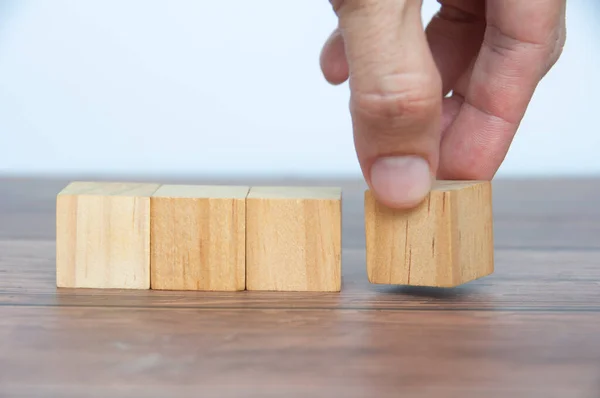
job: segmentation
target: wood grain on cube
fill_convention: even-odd
[[[150,289],[150,197],[158,188],[159,184],[108,182],[72,182],[57,195],[56,212],[56,281],[58,287],[90,288]]]
[[[324,187],[252,187],[247,199],[247,264],[246,268],[247,290],[280,291],[309,291],[338,292],[341,288],[341,189]]]
[[[406,210],[390,209],[380,204],[368,189],[365,193],[365,220],[368,278],[371,283],[411,285],[441,287],[453,287],[491,274],[494,268],[493,245],[493,224],[491,183],[487,181],[437,181],[426,199],[414,209]]]
[[[245,289],[245,199],[250,187],[238,186],[204,186],[182,185],[164,185],[152,196],[151,223],[151,289],[163,290],[237,291]]]

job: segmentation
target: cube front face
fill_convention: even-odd
[[[453,263],[449,248],[452,240],[450,227],[451,209],[450,196],[440,198],[436,195],[431,196],[414,209],[403,211],[394,210],[380,205],[368,190],[365,195],[365,219],[368,280],[372,283],[384,284],[419,285],[442,285],[451,283],[453,276],[453,268],[446,266]]]
[[[247,201],[246,251],[246,290],[281,291],[341,291],[341,192],[325,188],[259,188],[251,188]]]
[[[439,182],[424,201],[415,208],[408,210],[393,210],[379,204],[369,191],[365,191],[365,224],[367,255],[367,273],[370,283],[444,287],[453,287],[487,275],[493,272],[493,246],[491,200],[491,186],[489,182]]]
[[[214,198],[206,197],[212,192],[197,189],[197,196],[203,191],[203,197],[194,197],[194,189],[183,190],[189,194],[185,196],[161,196],[161,189],[152,198],[152,215],[151,238],[152,246],[151,271],[152,289],[175,290],[235,291],[245,290],[245,198],[248,188],[241,187],[237,190],[227,191],[241,194],[235,196]],[[164,193],[176,195],[176,190],[165,188]]]
[[[57,196],[57,222],[56,251],[57,287],[92,288],[150,289],[150,194],[159,187],[154,184],[98,183],[73,183]]]

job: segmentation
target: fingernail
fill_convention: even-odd
[[[403,156],[399,157],[390,157],[378,159],[373,165],[371,169],[371,185],[376,194],[386,205],[396,208],[405,208],[415,206],[422,201],[429,192],[431,188],[431,176],[429,166],[425,159],[417,156]]]

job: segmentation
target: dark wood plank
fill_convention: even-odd
[[[265,310],[252,312],[250,317],[245,310],[147,309],[30,308],[0,307],[0,386],[7,391],[28,393],[32,396],[87,396],[90,391],[96,396],[126,397],[171,396],[258,397],[272,396],[301,397],[397,397],[404,393],[420,397],[438,396],[475,397],[597,397],[600,378],[600,346],[597,333],[600,329],[600,317],[596,314],[517,314],[509,312],[457,312],[432,314],[422,312],[312,311]]]

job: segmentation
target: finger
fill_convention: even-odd
[[[474,67],[469,84],[461,90],[455,90],[455,95],[463,101],[460,112],[443,137],[441,159],[440,178],[459,179],[492,179],[504,159],[536,88],[539,82],[556,61],[562,50],[565,38],[564,20],[565,16],[565,0],[489,0],[487,4],[487,26],[483,44]]]
[[[451,91],[458,79],[464,72],[477,54],[482,42],[485,29],[485,2],[478,0],[440,0],[441,6],[440,10],[432,19],[426,29],[426,34],[433,56],[442,79],[444,96]]]
[[[441,80],[427,44],[421,20],[421,2],[413,0],[346,0],[333,3],[338,15],[350,72],[349,82],[351,93],[350,106],[354,132],[354,139],[358,157],[365,179],[380,202],[391,207],[402,208],[411,207],[421,202],[430,189],[432,177],[437,169],[440,140]]]
[[[322,72],[326,80],[330,83],[336,85],[343,83],[348,79],[349,75],[348,62],[347,64],[343,38],[340,31],[336,29],[327,40],[323,47],[320,58],[320,64]]]

